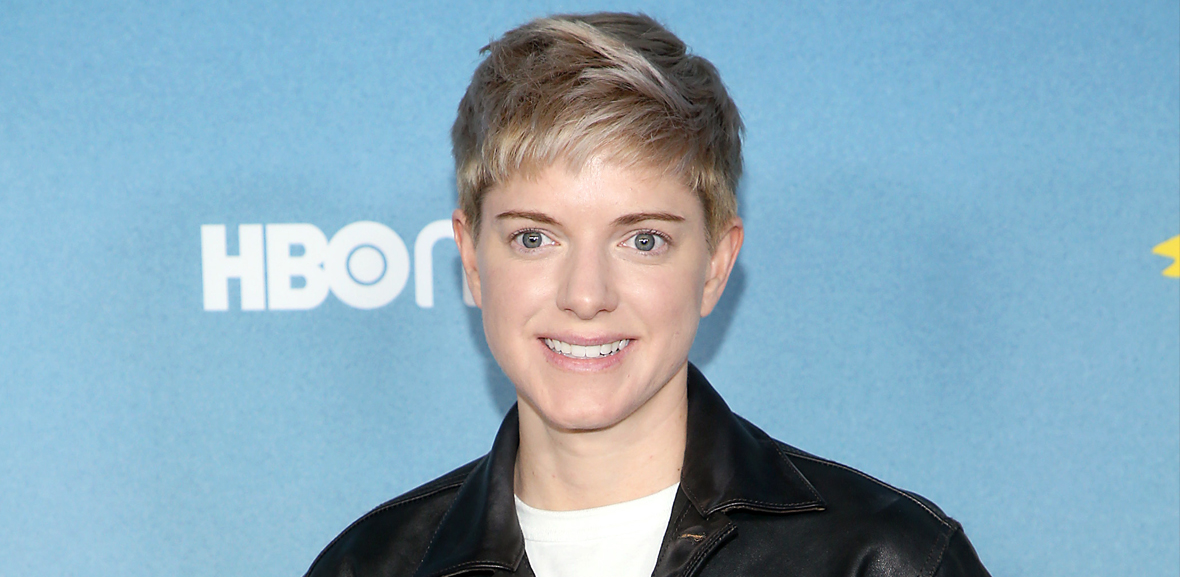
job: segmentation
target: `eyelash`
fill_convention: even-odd
[[[508,238],[510,243],[515,243],[522,250],[530,252],[538,250],[547,245],[529,248],[523,245],[522,236],[531,233],[539,234],[551,243],[554,242],[551,236],[539,229],[533,228],[525,228],[512,232]],[[630,242],[638,236],[644,234],[649,234],[660,239],[663,243],[660,247],[655,247],[650,251],[641,251],[647,256],[651,253],[666,247],[672,246],[672,239],[665,233],[652,229],[645,229],[636,231],[625,239],[624,243]],[[630,248],[639,249],[634,246]]]
[[[671,238],[666,234],[656,230],[648,229],[643,229],[635,232],[629,236],[627,238],[623,243],[631,243],[637,236],[645,234],[649,234],[660,239],[663,243],[662,245],[655,247],[649,251],[641,251],[645,256],[649,256],[653,253],[667,247],[672,246]],[[638,251],[638,247],[631,246]]]
[[[526,228],[515,231],[509,235],[509,242],[518,245],[519,249],[529,252],[535,251],[545,247],[544,243],[542,246],[532,248],[524,246],[522,239],[523,235],[534,233],[540,235],[552,243],[553,241],[552,237],[543,231],[535,228]]]

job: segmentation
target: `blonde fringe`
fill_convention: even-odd
[[[689,54],[683,42],[646,15],[601,13],[588,15],[567,15],[538,19],[509,32],[483,49],[487,56],[476,71],[460,106],[452,134],[460,206],[478,232],[482,198],[489,189],[517,175],[527,176],[561,161],[577,169],[594,156],[627,166],[641,165],[677,176],[700,197],[706,215],[710,246],[723,226],[737,215],[736,187],[741,174],[741,119],[715,68],[703,58]]]

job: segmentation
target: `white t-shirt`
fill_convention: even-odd
[[[653,572],[679,483],[656,493],[631,501],[595,508],[572,511],[551,511],[532,508],[516,497],[516,509],[530,565],[537,577],[649,577]]]

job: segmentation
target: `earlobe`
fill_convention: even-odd
[[[476,306],[482,308],[481,302],[480,281],[477,263],[474,232],[466,215],[461,209],[454,209],[452,217],[453,236],[458,247],[465,278],[469,289]]]
[[[722,295],[739,253],[744,239],[744,227],[740,217],[736,217],[726,225],[718,237],[710,259],[701,307],[701,318],[710,314]]]

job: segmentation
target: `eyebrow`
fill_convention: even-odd
[[[559,225],[558,221],[542,212],[509,210],[501,213],[496,216],[497,220],[511,219],[516,218],[530,220],[544,224],[553,225]]]
[[[628,226],[651,220],[671,222],[682,222],[687,220],[682,216],[666,212],[641,212],[620,216],[613,221],[613,226]],[[554,225],[560,224],[557,220],[544,213],[533,211],[527,211],[509,210],[496,215],[497,220],[511,219],[516,218],[530,220],[543,224]]]
[[[684,217],[675,214],[664,212],[643,212],[624,215],[614,220],[613,224],[616,226],[627,226],[650,220],[673,222],[681,222],[686,221]]]

